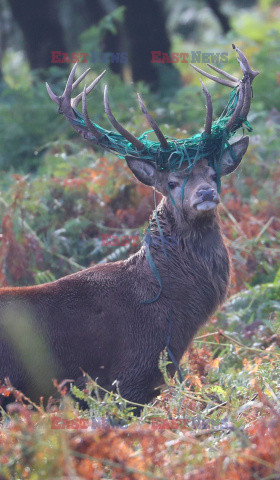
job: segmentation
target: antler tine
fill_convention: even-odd
[[[254,79],[254,78],[261,72],[252,70],[246,57],[242,51],[234,44],[232,44],[233,50],[234,48],[237,52],[239,56],[238,61],[244,74],[248,74],[250,79],[250,82],[251,84]]]
[[[46,88],[49,95],[52,101],[59,105],[60,105],[59,97],[53,93],[53,92],[50,87],[48,83],[46,81]]]
[[[70,73],[63,93],[62,96],[56,96],[52,91],[50,87],[46,81],[46,87],[51,100],[58,104],[60,107],[63,100],[68,98],[70,104],[71,95],[73,88],[75,88],[81,80],[80,76],[74,84],[73,83],[74,77],[77,66],[77,62],[73,67]],[[88,73],[88,69],[85,73],[84,71],[83,78]]]
[[[83,108],[84,118],[88,131],[85,128],[85,127],[72,122],[76,120],[76,115],[73,110],[78,104],[83,97],[83,95],[87,95],[91,91],[104,75],[106,71],[105,71],[98,77],[82,92],[75,97],[76,98],[71,99],[71,95],[73,91],[85,77],[91,69],[88,69],[80,75],[80,76],[74,83],[74,77],[77,66],[77,62],[73,67],[69,75],[63,94],[60,96],[56,96],[52,91],[47,82],[46,87],[51,100],[59,105],[59,113],[63,114],[71,124],[74,129],[84,138],[91,140],[89,132],[91,132],[96,138],[100,138],[101,134],[99,130],[95,129],[94,125],[90,121],[88,116],[86,104],[86,99],[84,102]]]
[[[251,103],[252,93],[252,88],[250,82],[251,81],[246,81],[245,84],[245,91],[243,107],[242,108],[240,114],[241,117],[246,118],[249,112]]]
[[[75,64],[72,69],[67,80],[67,82],[64,91],[62,95],[63,98],[66,98],[70,100],[72,91],[73,89],[73,84],[74,78],[78,63],[75,63]]]
[[[238,82],[240,80],[237,77],[233,76],[217,67],[211,64],[207,63],[207,67],[208,66],[217,72],[221,74],[227,78],[228,79],[234,82]]]
[[[133,135],[129,132],[117,121],[112,112],[109,104],[108,95],[108,88],[106,84],[104,91],[104,101],[105,111],[109,120],[116,130],[133,145],[134,145],[137,150],[141,150],[145,147],[144,144]]]
[[[166,139],[155,120],[152,118],[143,102],[143,101],[139,93],[137,93],[138,99],[142,113],[144,114],[155,133],[161,145],[164,149],[168,149],[169,147],[168,143]]]
[[[203,75],[208,78],[216,82],[229,87],[232,88],[236,87],[238,84],[238,82],[235,82],[223,79],[208,73],[204,71],[198,67],[192,64],[190,64],[195,70]]]
[[[245,84],[241,83],[239,89],[239,95],[237,104],[235,109],[234,112],[229,120],[226,125],[228,132],[231,130],[238,118],[241,114],[241,110],[244,104],[244,85]]]
[[[73,83],[72,87],[72,91],[74,90],[85,77],[91,69],[89,68],[83,72],[77,80]]]
[[[73,84],[75,72],[78,64],[76,62],[69,75],[63,94],[60,96],[56,96],[52,91],[46,82],[46,87],[50,97],[52,101],[53,101],[59,105],[59,113],[63,113],[67,119],[74,118],[74,114],[72,110],[71,101],[71,95],[73,88]],[[76,82],[75,81],[76,85],[81,81],[80,76]]]
[[[99,82],[106,72],[106,70],[104,70],[91,84],[87,87],[86,94],[87,95],[92,91]],[[83,91],[76,96],[76,97],[71,100],[71,104],[72,108],[76,108],[83,96]],[[79,77],[73,85],[73,89],[74,89],[86,75],[89,71],[91,69],[89,69],[85,72]]]
[[[240,112],[240,116],[246,119],[250,109],[252,94],[252,89],[251,85],[254,79],[260,72],[252,70],[246,57],[242,51],[237,47],[233,43],[232,47],[237,51],[239,58],[237,58],[242,70],[244,75],[241,81],[245,86],[244,102]]]
[[[206,114],[205,129],[205,133],[210,134],[211,134],[212,121],[213,117],[213,108],[211,96],[208,90],[205,86],[202,80],[200,78],[201,86],[202,84],[203,93],[205,94],[206,102]]]
[[[82,93],[82,111],[84,119],[86,123],[88,129],[96,138],[100,138],[102,135],[100,131],[93,125],[89,118],[88,112],[87,109],[87,104],[86,97],[89,92],[86,91],[88,90],[85,85],[83,92]]]

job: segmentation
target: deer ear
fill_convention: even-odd
[[[129,167],[137,179],[145,185],[154,186],[156,181],[156,171],[154,167],[149,163],[143,160],[127,155],[128,156],[125,156],[126,161]]]
[[[232,144],[230,148],[228,147],[225,151],[222,158],[221,171],[221,176],[227,175],[233,172],[239,165],[247,149],[249,142],[249,136],[245,136],[236,142]]]

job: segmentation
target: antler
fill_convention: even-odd
[[[75,130],[85,138],[87,139],[91,139],[92,133],[97,137],[95,138],[100,138],[101,134],[97,128],[92,124],[89,131],[73,123],[76,118],[76,116],[73,109],[77,107],[82,98],[84,92],[82,92],[75,97],[71,99],[71,95],[74,90],[85,77],[91,69],[87,69],[74,83],[75,72],[77,67],[77,62],[72,69],[68,78],[63,94],[60,96],[56,96],[52,91],[47,82],[46,87],[51,100],[59,105],[59,113],[63,114],[71,124]],[[90,93],[101,79],[104,75],[106,71],[105,71],[94,80],[86,89],[86,95]]]
[[[87,69],[75,82],[74,80],[77,64],[75,64],[70,73],[63,94],[59,96],[55,95],[47,83],[46,85],[48,93],[52,101],[59,105],[59,113],[63,114],[73,127],[82,137],[98,144],[105,149],[125,157],[129,156],[142,157],[148,162],[154,162],[154,157],[158,158],[155,165],[169,165],[170,154],[176,153],[173,158],[181,164],[181,159],[188,145],[190,145],[193,139],[181,139],[176,142],[176,152],[174,148],[174,138],[169,143],[148,111],[139,93],[138,98],[141,110],[159,140],[158,144],[137,138],[129,132],[118,122],[113,114],[109,102],[107,85],[104,91],[104,99],[105,111],[109,120],[118,133],[113,133],[95,124],[90,120],[87,109],[87,96],[95,87],[104,75],[105,71],[100,75],[87,87],[75,97],[71,98],[73,92],[91,69]],[[238,59],[244,76],[241,80],[215,66],[206,64],[212,69],[225,78],[210,74],[191,64],[196,71],[216,82],[231,88],[235,88],[238,95],[238,99],[233,112],[227,122],[225,127],[222,123],[222,128],[226,128],[228,133],[233,133],[247,117],[250,108],[252,93],[251,83],[260,72],[252,70],[243,52],[233,45],[238,55]],[[206,108],[205,133],[209,135],[212,133],[213,111],[211,96],[203,82],[201,81],[202,87],[206,100]],[[82,114],[76,110],[77,106],[82,100]]]
[[[160,129],[156,122],[151,116],[145,106],[139,93],[137,94],[140,107],[142,112],[146,117],[150,125],[153,129],[161,145],[164,149],[168,149],[168,143]]]
[[[207,63],[208,66],[225,77],[227,80],[208,73],[192,64],[191,65],[194,69],[203,75],[212,80],[223,85],[233,88],[237,87],[239,96],[235,109],[231,117],[226,124],[226,129],[230,132],[236,124],[239,117],[246,119],[250,109],[252,93],[252,89],[251,85],[254,79],[260,72],[252,70],[247,59],[241,50],[233,44],[232,46],[237,52],[239,56],[237,59],[241,67],[243,74],[243,78],[240,80],[217,67]],[[206,116],[205,133],[211,133],[212,117],[212,107],[211,96],[202,81],[203,91],[206,97],[206,104],[207,112]]]
[[[108,96],[108,88],[106,84],[104,91],[104,99],[105,111],[109,120],[111,123],[119,133],[136,147],[136,149],[141,151],[144,147],[144,144],[135,137],[124,128],[116,119],[112,113],[109,103]]]
[[[46,87],[51,100],[59,105],[59,113],[63,114],[71,124],[75,130],[85,138],[89,140],[100,140],[103,135],[99,129],[91,122],[88,115],[86,99],[87,95],[91,92],[105,74],[106,70],[100,75],[87,87],[85,87],[83,91],[75,97],[71,99],[71,95],[74,90],[85,77],[91,69],[87,69],[74,83],[74,78],[77,65],[76,63],[71,71],[66,84],[65,90],[61,96],[55,96],[47,82]],[[113,115],[110,108],[107,96],[107,87],[105,87],[104,98],[105,110],[110,121],[119,133],[127,140],[134,145],[137,150],[141,150],[144,148],[144,144],[130,133],[123,127],[119,124]],[[77,107],[81,100],[82,100],[83,115],[85,123],[85,127],[75,124],[76,116],[74,109]],[[104,145],[104,148],[113,149],[110,145]],[[95,138],[91,138],[93,134]]]
[[[204,95],[205,93],[206,101],[206,115],[205,130],[204,130],[206,134],[211,134],[212,123],[213,115],[213,107],[210,93],[209,92],[201,79],[200,80],[202,87]]]
[[[91,69],[87,69],[74,83],[74,77],[77,66],[77,64],[75,64],[71,71],[66,84],[65,90],[61,96],[56,96],[51,89],[47,82],[46,85],[50,99],[59,105],[59,113],[62,113],[67,119],[78,133],[88,140],[100,140],[103,135],[99,129],[90,121],[87,109],[87,104],[86,97],[94,88],[104,75],[106,71],[105,71],[100,75],[87,87],[85,87],[83,91],[75,97],[71,99],[71,95],[74,90],[85,77]],[[146,147],[142,142],[129,132],[116,120],[111,110],[108,98],[108,88],[106,84],[104,91],[104,101],[105,111],[110,122],[123,138],[133,145],[139,153]],[[139,94],[138,97],[141,109],[153,129],[161,144],[162,148],[168,149],[168,143],[166,139],[156,123],[147,110]],[[82,110],[85,127],[75,124],[76,116],[74,109],[75,109],[82,99]],[[104,148],[111,150],[114,150],[114,146],[107,143]]]

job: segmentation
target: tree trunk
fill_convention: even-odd
[[[62,26],[59,20],[57,9],[57,0],[8,0],[13,13],[14,18],[17,22],[21,29],[23,34],[26,46],[26,53],[32,69],[45,68],[50,67],[51,63],[51,51],[66,51],[64,42]]]
[[[151,64],[151,51],[170,52],[170,43],[165,25],[166,21],[163,5],[159,0],[118,0],[113,3],[119,6],[123,4],[126,8],[125,17],[124,31],[113,36],[109,31],[104,40],[104,51],[115,52],[124,50],[123,45],[128,45],[125,49],[129,54],[129,60],[132,71],[132,76],[134,81],[146,81],[152,88],[157,89],[160,83],[159,73],[160,71],[159,65]],[[101,1],[95,2],[91,0],[87,0],[87,6],[92,23],[98,22],[103,16],[107,14],[105,2]],[[125,64],[117,63],[112,63],[109,68],[116,73],[121,73]],[[173,71],[173,80],[179,82],[179,72],[178,75],[172,64],[166,64],[165,66]],[[125,36],[125,41],[122,40]]]
[[[115,8],[119,6],[122,2],[120,0],[119,5],[116,1],[110,2],[105,2],[101,0],[96,1],[90,0],[86,0],[86,5],[88,13],[88,21],[90,21],[90,24],[96,24],[115,7]],[[103,52],[109,52],[116,53],[120,51],[122,42],[121,39],[122,36],[120,31],[116,34],[112,34],[111,32],[107,32],[103,41],[102,48]],[[110,63],[110,70],[117,74],[122,74],[122,64],[118,62],[114,63]]]
[[[231,26],[230,28],[229,18],[221,11],[220,6],[219,0],[206,0],[206,2],[218,20],[222,28],[224,34],[227,34],[230,30]]]
[[[157,88],[159,81],[159,72],[158,65],[154,65],[151,61],[152,56],[151,51],[170,52],[170,43],[165,25],[166,19],[162,3],[157,0],[122,0],[122,4],[126,6],[125,24],[127,33],[129,39],[130,53],[130,58],[132,69],[133,81],[144,81]],[[170,68],[173,68],[172,64],[168,64]]]

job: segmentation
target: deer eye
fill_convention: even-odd
[[[175,189],[178,184],[177,182],[169,182],[168,184],[168,188],[171,190]]]
[[[217,180],[217,174],[215,173],[211,175],[212,180],[216,182]]]

